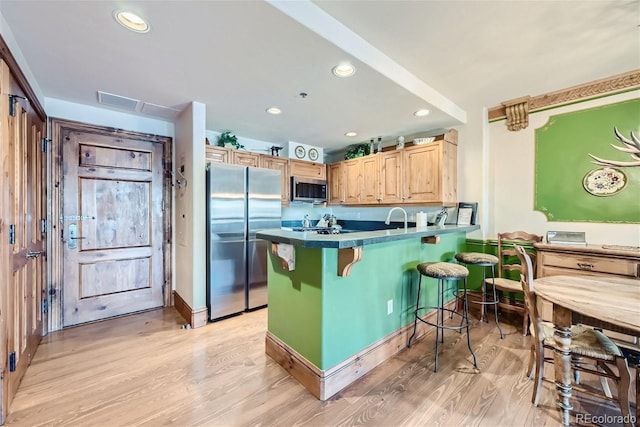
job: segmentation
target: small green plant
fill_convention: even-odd
[[[236,149],[245,149],[244,145],[237,142],[237,136],[233,134],[229,131],[225,131],[219,135],[217,145],[223,147],[229,145]]]
[[[350,146],[347,151],[345,155],[345,159],[351,159],[364,156],[370,154],[370,149],[369,144],[363,144],[355,144]]]

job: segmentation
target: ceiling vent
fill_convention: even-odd
[[[122,96],[112,94],[100,91],[98,91],[98,102],[102,104],[107,105],[114,107],[131,111],[137,111],[138,106],[141,101],[134,99]]]
[[[153,116],[168,119],[175,119],[180,112],[180,110],[147,102],[144,102],[142,106],[141,113],[147,114]]]

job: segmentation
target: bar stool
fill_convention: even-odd
[[[499,301],[497,297],[495,285],[491,287],[493,291],[492,298],[488,299],[486,289],[486,274],[485,267],[491,267],[491,278],[493,283],[495,284],[495,268],[499,261],[496,256],[489,254],[474,252],[464,252],[454,255],[457,261],[468,266],[471,265],[481,267],[482,271],[482,284],[480,293],[482,297],[482,301],[471,301],[472,303],[476,303],[482,305],[480,321],[486,320],[488,323],[488,316],[487,305],[494,305],[494,311],[496,324],[500,333],[500,339],[504,337],[498,318],[498,305]],[[473,293],[475,291],[468,291],[469,293]]]
[[[470,323],[468,313],[468,309],[466,293],[466,279],[469,273],[467,268],[458,264],[446,262],[427,262],[418,264],[417,269],[420,273],[418,286],[413,333],[409,338],[408,347],[411,347],[411,342],[416,334],[417,322],[420,321],[424,323],[435,327],[436,331],[435,349],[435,366],[434,371],[438,372],[438,356],[439,342],[444,342],[444,329],[463,331],[461,330],[465,327],[467,334],[467,344],[473,358],[474,367],[478,368],[475,354],[472,349],[470,341],[469,328]],[[463,309],[462,313],[444,307],[444,280],[463,280],[464,291],[462,295],[463,301]],[[434,278],[438,280],[438,306],[420,306],[420,297],[422,276]],[[452,326],[444,325],[444,312],[447,311],[461,317],[461,322],[459,326]],[[420,317],[420,312],[425,310],[436,309],[436,322],[435,324]]]

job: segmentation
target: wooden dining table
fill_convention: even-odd
[[[567,276],[559,275],[534,279],[534,288],[536,296],[553,304],[553,321],[555,328],[555,349],[554,358],[556,386],[558,395],[557,403],[562,413],[562,423],[569,426],[569,415],[573,407],[571,403],[571,358],[570,349],[571,339],[570,328],[572,323],[583,323],[634,336],[640,335],[640,280],[636,279],[611,276],[595,276],[577,275]]]

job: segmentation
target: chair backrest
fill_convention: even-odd
[[[498,233],[498,273],[499,277],[510,278],[514,280],[519,280],[518,274],[514,277],[509,277],[509,272],[513,271],[518,272],[522,272],[522,262],[516,263],[514,259],[517,255],[514,245],[518,243],[536,243],[542,241],[543,236],[529,233],[522,231],[517,231],[513,232]],[[529,249],[527,253],[532,263],[532,266],[535,267],[535,251]],[[532,273],[535,277],[535,268],[532,268]]]
[[[533,266],[530,254],[521,246],[514,244],[514,250],[520,261],[521,266],[520,281],[522,286],[526,304],[528,309],[531,322],[534,328],[534,336],[540,341],[542,340],[541,327],[541,319],[538,312],[534,287]]]

